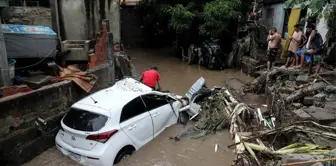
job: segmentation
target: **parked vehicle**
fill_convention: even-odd
[[[182,107],[183,103],[172,94],[155,91],[141,83],[131,78],[124,78],[111,87],[95,93],[75,103],[61,121],[61,128],[58,133],[55,140],[57,148],[65,155],[81,164],[89,165],[110,166],[119,162],[126,157],[152,140],[168,127],[178,122],[179,114],[179,109]]]
[[[187,61],[189,63],[187,64],[192,64],[198,61],[198,65],[203,65],[209,68],[210,69],[223,69],[224,67],[224,59],[225,55],[221,52],[221,48],[219,44],[218,45],[218,40],[217,40],[212,39],[204,41],[200,46],[194,45],[196,44],[191,44],[188,49],[187,56],[183,56],[183,59]]]

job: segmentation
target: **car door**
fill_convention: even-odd
[[[121,128],[128,136],[134,143],[139,149],[141,147],[153,139],[153,124],[152,119],[143,102],[141,98],[137,97],[124,106],[122,109],[120,120],[120,126]]]
[[[149,94],[145,95],[142,95],[141,97],[145,103],[146,107],[150,114],[153,119],[154,137],[155,137],[162,132],[165,128],[170,126],[171,125],[176,123],[178,118],[178,115],[174,112],[170,103],[169,104],[165,95]]]

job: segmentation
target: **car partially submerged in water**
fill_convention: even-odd
[[[57,148],[65,155],[82,164],[87,165],[102,165],[106,166],[115,164],[141,147],[152,140],[168,127],[178,122],[180,116],[185,112],[184,117],[191,118],[195,117],[199,111],[199,106],[192,103],[197,95],[195,95],[200,88],[204,86],[204,79],[200,78],[187,93],[185,98],[169,93],[155,91],[138,81],[132,78],[124,78],[111,87],[104,89],[86,97],[72,105],[70,109],[61,121],[61,128],[58,133],[55,140]]]
[[[119,81],[113,86],[95,93],[75,103],[61,121],[61,128],[56,137],[56,146],[63,154],[82,164],[89,165],[112,165],[141,147],[153,139],[168,127],[178,122],[179,110],[183,105],[176,97],[169,93],[165,93],[153,90],[145,85],[131,78],[126,78]]]

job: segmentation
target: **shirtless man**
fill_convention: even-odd
[[[272,65],[276,58],[276,56],[278,53],[279,49],[281,45],[281,37],[279,33],[277,33],[277,30],[274,26],[269,32],[269,36],[267,38],[269,51],[268,49],[268,57],[267,68],[269,71],[272,67]]]

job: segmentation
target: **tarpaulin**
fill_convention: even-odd
[[[3,24],[1,28],[3,31],[7,54],[8,58],[14,58],[12,59],[21,58],[43,58],[54,57],[56,54],[56,48],[58,41],[56,33],[52,31],[49,27],[41,26],[13,25],[15,24]]]

